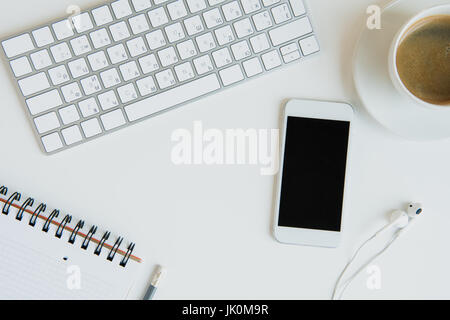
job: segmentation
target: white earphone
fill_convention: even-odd
[[[378,231],[363,243],[355,252],[350,260],[346,265],[340,275],[336,283],[333,293],[332,299],[340,299],[348,286],[355,277],[378,257],[388,249],[401,234],[403,234],[412,221],[423,212],[423,206],[419,203],[410,203],[407,207],[406,211],[398,210],[393,211],[390,217],[390,223]],[[393,236],[386,246],[370,259],[361,267],[343,284],[341,292],[337,295],[338,290],[340,286],[340,283],[346,271],[355,259],[362,248],[372,240],[387,231],[393,228],[396,229]]]
[[[387,230],[391,228],[403,229],[407,227],[412,220],[423,212],[423,206],[419,203],[410,203],[407,207],[406,212],[398,209],[392,212],[390,219],[390,223],[384,227],[375,234],[377,236]]]

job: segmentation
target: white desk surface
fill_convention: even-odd
[[[133,298],[140,299],[155,263],[167,266],[168,273],[156,297],[163,299],[329,299],[338,274],[358,244],[386,222],[387,213],[411,200],[421,201],[427,206],[423,217],[391,250],[374,263],[381,269],[381,290],[369,290],[366,285],[368,274],[363,272],[349,288],[345,297],[361,299],[406,298],[450,298],[450,257],[449,252],[450,140],[420,143],[407,141],[386,131],[370,117],[358,100],[352,80],[352,57],[357,38],[365,21],[367,6],[374,3],[384,4],[389,1],[359,0],[309,0],[323,50],[320,56],[199,101],[105,137],[50,157],[44,155],[39,148],[7,70],[3,64],[0,71],[0,95],[2,99],[0,111],[0,176],[2,182],[94,222],[131,237],[138,244],[140,253],[146,261],[132,294]],[[202,120],[206,128],[277,128],[283,101],[293,97],[350,101],[357,110],[347,208],[344,223],[345,231],[342,244],[338,249],[328,249],[283,245],[276,242],[271,234],[274,177],[261,176],[257,166],[176,166],[170,161],[171,133],[178,128],[191,129],[194,120]],[[8,36],[52,19],[64,16],[66,6],[76,3],[85,9],[100,2],[89,0],[39,0],[18,0],[3,2],[0,14],[0,37]]]

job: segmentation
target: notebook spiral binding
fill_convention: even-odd
[[[79,220],[73,230],[66,225],[71,224],[73,217],[67,213],[58,223],[56,220],[59,216],[60,210],[54,209],[45,220],[42,231],[48,233],[52,224],[58,226],[54,236],[60,240],[64,233],[72,230],[67,242],[74,245],[77,236],[85,236],[80,249],[87,250],[93,239],[94,234],[98,231],[98,227],[94,225],[90,228],[89,232],[85,235],[80,232],[85,227],[85,221]],[[25,212],[29,212],[31,216],[28,223],[30,227],[36,227],[36,222],[38,218],[44,218],[40,214],[45,212],[47,208],[46,203],[41,203],[32,211],[30,211],[36,201],[30,196],[21,203],[22,194],[18,192],[14,192],[8,197],[8,187],[4,186],[0,186],[0,194],[9,198],[3,205],[1,212],[4,215],[8,215],[12,206],[19,209],[15,219],[22,222]],[[109,252],[107,256],[108,261],[113,261],[123,242],[123,237],[118,237],[113,246],[109,246]],[[123,257],[118,265],[125,268],[135,248],[135,243],[130,243],[123,253]],[[95,255],[99,256],[105,246],[105,244],[112,232],[106,231],[97,245],[94,252]]]

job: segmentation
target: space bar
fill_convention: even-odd
[[[135,121],[166,109],[170,108],[199,97],[214,91],[220,89],[220,84],[216,74],[212,74],[207,76],[169,90],[160,94],[155,95],[143,100],[125,107],[125,110],[128,117],[129,121]]]

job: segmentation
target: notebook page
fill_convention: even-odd
[[[120,266],[119,262],[122,257],[117,256],[113,261],[106,260],[110,249],[104,248],[98,256],[93,253],[98,244],[91,242],[87,250],[80,249],[84,238],[79,236],[73,245],[68,242],[70,232],[66,231],[60,239],[55,237],[57,226],[52,224],[48,232],[41,231],[45,222],[38,219],[34,227],[29,225],[29,216],[25,214],[21,222],[16,220],[17,208],[11,207],[8,215],[0,214],[0,299],[125,299],[132,286],[138,263],[131,261],[124,267]]]

